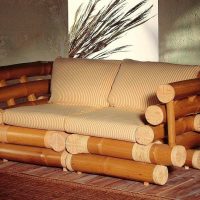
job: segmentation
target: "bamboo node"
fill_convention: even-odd
[[[200,114],[199,114],[195,116],[194,119],[194,127],[195,131],[196,131],[200,132]]]
[[[180,145],[177,145],[173,147],[171,153],[171,161],[173,165],[174,166],[178,167],[182,167],[185,163],[187,154],[185,147]]]
[[[7,140],[7,133],[9,126],[1,125],[0,126],[0,142],[5,143],[9,142]]]
[[[71,164],[72,156],[72,154],[68,154],[66,158],[66,166],[69,171],[74,171]]]
[[[160,85],[158,88],[156,93],[158,98],[160,102],[165,103],[167,103],[173,100],[175,96],[175,92],[173,87],[171,85],[167,84],[168,85]]]
[[[0,124],[3,124],[3,116],[4,110],[0,109]]]
[[[66,161],[68,154],[65,150],[61,155],[61,159],[60,157],[61,162],[61,166],[64,168],[66,168]]]
[[[153,171],[153,179],[154,183],[158,184],[159,185],[163,185],[167,182],[168,178],[168,170],[166,166],[158,165],[156,165]]]
[[[69,135],[64,132],[58,131],[47,131],[45,135],[44,140],[45,147],[50,148],[51,148],[55,151],[57,152],[61,152],[61,151],[65,150],[66,139],[68,136]]]
[[[157,125],[161,124],[164,120],[164,115],[162,110],[159,106],[155,105],[151,105],[153,106],[149,106],[146,111],[145,113],[145,117],[148,123],[149,123],[153,125]]]
[[[88,143],[88,139],[90,138],[89,136],[85,136],[76,134],[72,134],[68,136],[66,142],[66,148],[68,152],[72,154],[85,153],[89,153],[87,145]]]
[[[153,130],[150,126],[146,125],[142,125],[144,126],[140,126],[136,129],[135,134],[135,138],[136,142],[140,144],[147,145],[153,142],[154,138],[154,134]]]
[[[192,160],[192,166],[197,169],[200,169],[200,151],[198,150],[196,150],[193,155]]]

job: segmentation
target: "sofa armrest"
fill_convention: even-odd
[[[0,108],[2,109],[28,105],[35,105],[45,103],[47,103],[50,95],[50,82],[53,62],[34,62],[32,63],[26,63],[1,67],[0,70]]]
[[[158,98],[161,102],[166,104],[166,112],[168,136],[168,142],[170,146],[174,146],[176,143],[176,123],[175,121],[177,117],[175,116],[177,115],[175,112],[177,105],[176,107],[177,101],[179,104],[179,101],[185,102],[189,103],[188,102],[184,100],[184,101],[181,99],[187,98],[189,102],[194,100],[197,99],[198,101],[197,105],[192,104],[192,110],[197,110],[195,111],[199,112],[199,97],[198,99],[200,92],[200,78],[195,78],[197,79],[186,80],[168,84],[159,86],[157,92],[157,96]],[[181,107],[184,111],[186,105],[185,103],[185,107],[183,104]],[[192,113],[182,112],[186,115]],[[199,124],[198,120],[195,123]],[[199,116],[197,119],[199,120]],[[188,111],[187,108],[186,111]]]

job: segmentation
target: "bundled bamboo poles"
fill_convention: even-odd
[[[146,146],[135,143],[104,138],[100,138],[73,134],[67,137],[66,144],[66,148],[69,153],[73,154],[86,153],[90,153],[94,154],[114,157],[118,158],[127,159],[133,160],[141,162],[152,163],[160,165],[171,166],[176,166],[180,167],[184,165],[186,157],[186,152],[184,146],[176,146],[172,148],[165,144],[159,144],[153,143]]]
[[[31,63],[19,64],[5,67],[1,67],[0,74],[0,102],[6,102],[7,106],[7,107],[4,108],[11,107],[15,107],[25,105],[34,105],[41,104],[48,101],[47,99],[48,99],[50,91],[50,81],[47,77],[51,75],[53,62],[33,62],[35,63]],[[43,80],[41,80],[29,81],[28,77],[37,77],[41,75]],[[40,96],[42,96],[46,99],[41,100]],[[19,99],[23,99],[23,103],[20,102]],[[27,99],[27,102],[24,102],[24,99]]]
[[[159,139],[163,139],[167,136],[166,131],[167,133],[167,129],[165,124],[161,124],[156,126],[148,125],[144,125],[137,128],[135,134],[135,138],[137,143],[147,145]],[[175,121],[175,131],[176,135],[179,135],[185,133],[185,132],[194,131],[200,132],[200,114],[195,114],[197,115],[193,115],[180,118]]]
[[[0,125],[0,142],[14,144],[31,146],[40,147],[50,148],[58,152],[65,150],[65,141],[67,137],[67,134],[63,132],[57,131],[50,131],[38,129],[34,129],[21,127],[2,125]]]
[[[145,113],[146,120],[152,125],[143,126],[138,128],[136,132],[136,142],[143,144],[147,144],[157,139],[168,139],[168,144],[172,147],[176,145],[181,145],[188,149],[186,159],[185,165],[193,168],[200,169],[200,155],[199,150],[192,149],[200,146],[200,128],[200,109],[200,78],[194,79],[172,83],[164,85],[159,86],[157,92],[157,96],[162,104],[149,106]]]
[[[53,150],[42,148],[30,147],[18,145],[4,144],[0,143],[0,158],[16,161],[36,164],[48,166],[62,167],[66,168],[71,171],[79,171],[89,173],[101,174],[113,176],[127,179],[134,180],[143,181],[163,185],[167,182],[168,176],[168,172],[167,167],[159,165],[147,164],[141,162],[137,162],[115,158],[110,157],[87,154],[82,154],[72,155],[65,152],[61,153],[55,152]]]
[[[195,96],[191,96],[183,99],[177,100],[174,101],[174,107],[175,119],[177,119],[185,116],[189,114],[198,113],[200,112],[200,96],[196,95]],[[166,106],[164,105],[153,105],[148,107],[145,113],[145,115],[147,122],[153,125],[158,125],[162,123],[166,123],[167,121]]]

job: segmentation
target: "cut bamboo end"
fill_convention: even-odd
[[[200,114],[199,114],[195,116],[194,121],[194,130],[200,132]]]
[[[168,178],[168,170],[166,166],[159,165],[155,166],[155,167],[153,171],[153,180],[156,184],[163,185],[167,182]]]
[[[159,106],[155,105],[151,105],[153,106],[149,106],[146,111],[145,113],[145,117],[148,123],[149,123],[153,125],[157,125],[161,124],[164,120],[164,115],[162,110]]]
[[[135,138],[136,142],[140,144],[147,145],[153,142],[154,140],[154,134],[153,130],[150,126],[146,125],[142,126],[141,126],[136,129],[135,134]]]
[[[66,141],[68,134],[64,133],[66,132],[52,131],[48,131],[45,136],[44,139],[45,146],[48,148],[50,147],[51,148],[55,151],[58,152],[64,151],[65,149]]]
[[[200,151],[196,150],[193,155],[192,160],[192,164],[194,168],[199,169],[200,169]]]
[[[89,153],[88,148],[88,142],[89,136],[84,136],[76,134],[72,134],[68,136],[66,142],[66,148],[68,152],[72,154],[85,153]]]
[[[165,85],[160,85],[158,88],[156,93],[158,98],[160,102],[165,103],[167,103],[173,100],[175,96],[175,91],[173,87],[171,85],[167,84]]]
[[[173,166],[180,167],[181,167],[185,164],[187,153],[185,147],[184,147],[180,145],[177,145],[173,147],[172,150],[171,155],[171,159]]]

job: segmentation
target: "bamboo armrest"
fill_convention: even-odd
[[[5,102],[7,106],[0,106],[0,108],[8,108],[27,105],[35,105],[47,102],[50,95],[50,78],[52,72],[52,68],[53,62],[34,62],[30,63],[26,63],[6,66],[0,68],[0,105]],[[39,80],[38,80],[37,76],[40,76]]]

